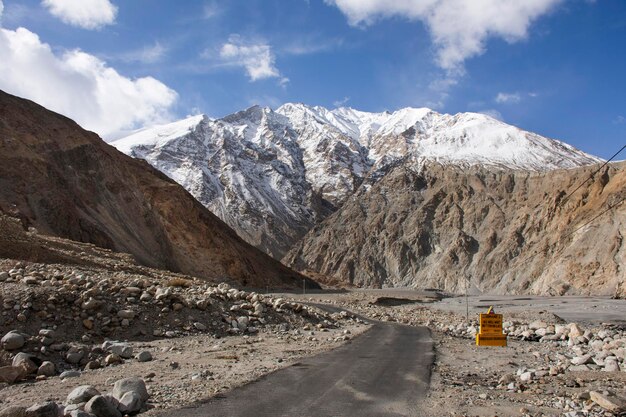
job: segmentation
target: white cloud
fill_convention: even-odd
[[[87,29],[97,29],[114,23],[117,13],[117,7],[108,0],[42,0],[42,5],[47,8],[50,13],[60,19],[65,23]]]
[[[494,109],[485,109],[477,112],[501,121],[503,121],[503,117],[501,113],[498,111]]]
[[[244,67],[251,81],[255,81],[268,78],[280,77],[280,72],[275,66],[275,57],[272,52],[270,45],[259,42],[255,43],[244,42],[240,36],[236,35],[231,35],[228,41],[221,48],[219,53],[220,57],[224,64]]]
[[[494,100],[498,103],[518,103],[522,100],[520,94],[516,93],[505,93],[501,92],[499,93],[498,93]]]
[[[168,51],[168,48],[164,46],[158,41],[152,45],[148,45],[144,47],[137,50],[132,51],[123,53],[114,58],[120,59],[126,62],[139,62],[147,64],[152,64],[158,62],[165,56]]]
[[[166,121],[170,118],[169,110],[178,98],[177,93],[159,81],[151,77],[132,79],[123,76],[100,59],[79,50],[72,50],[56,55],[49,45],[42,42],[37,35],[24,28],[19,28],[14,31],[0,28],[0,88],[10,93],[30,99],[50,109],[72,118],[84,127],[95,131],[105,137],[113,138],[118,132]]]
[[[620,115],[619,115],[614,119],[613,123],[617,125],[622,124],[624,124],[626,122],[626,118],[624,116]]]
[[[350,98],[350,97],[345,96],[343,99],[334,101],[333,104],[336,108],[339,108],[344,106],[349,102]]]
[[[342,47],[345,42],[343,38],[325,38],[315,35],[309,35],[297,39],[293,39],[280,51],[291,55],[304,55],[320,53],[331,51]]]
[[[4,6],[2,0],[0,0],[0,19],[2,18],[3,10],[4,10]]]
[[[526,38],[531,24],[536,19],[552,10],[561,0],[409,0],[399,1],[377,0],[324,0],[328,4],[337,6],[347,18],[351,25],[371,25],[377,20],[396,16],[423,22],[430,33],[436,48],[436,62],[442,68],[453,73],[462,73],[464,60],[484,53],[487,39],[491,37],[498,37],[512,43]]]
[[[220,5],[213,1],[204,4],[203,11],[203,15],[202,17],[207,20],[211,19],[217,16],[221,13],[222,13],[222,9]]]

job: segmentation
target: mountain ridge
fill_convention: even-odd
[[[581,166],[602,161],[564,143],[542,137],[477,113],[460,113],[456,115],[442,115],[426,108],[406,108],[393,112],[371,113],[345,108],[331,110],[299,104],[287,103],[274,110],[267,107],[254,106],[219,119],[199,115],[171,124],[145,130],[111,143],[128,155],[143,159],[179,183],[248,242],[279,260],[312,227],[342,206],[367,178],[378,178],[399,161],[411,160],[416,166],[431,161],[461,165],[486,165],[502,169],[545,170]]]

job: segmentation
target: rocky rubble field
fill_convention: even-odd
[[[559,318],[544,311],[533,311],[531,306],[525,313],[504,313],[504,332],[508,334],[508,347],[477,347],[474,342],[479,323],[473,317],[468,324],[465,316],[435,309],[414,300],[404,300],[408,304],[388,306],[380,305],[380,297],[355,293],[351,293],[320,301],[338,305],[372,319],[427,326],[431,329],[435,345],[437,357],[432,377],[430,394],[426,406],[429,415],[472,416],[566,416],[570,417],[626,415],[626,328],[609,324],[586,328],[576,323],[563,323]]]
[[[224,284],[214,285],[177,274],[136,267],[130,272],[122,269],[56,264],[45,264],[0,260],[0,303],[2,307],[0,330],[3,336],[0,342],[0,416],[57,417],[117,416],[184,405],[232,388],[294,361],[299,357],[335,347],[366,328],[360,320],[345,312],[330,314],[303,304],[254,292],[243,291]],[[133,387],[144,386],[145,391],[126,399],[115,390],[130,375],[135,376]],[[76,386],[93,395],[80,402],[70,399]],[[112,387],[111,393],[100,395]]]

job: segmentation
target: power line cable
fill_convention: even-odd
[[[626,197],[624,197],[618,202],[614,204],[610,204],[608,208],[592,218],[592,219],[580,226],[566,235],[561,237],[559,241],[568,237],[572,235],[578,231],[594,221],[601,216],[614,208],[620,205],[626,201]]]
[[[564,203],[578,190],[588,182],[603,168],[625,149],[626,149],[626,145],[624,145],[621,149],[616,152],[612,157],[607,160],[597,169],[584,181],[580,184],[571,192],[563,199],[556,205],[559,206]]]

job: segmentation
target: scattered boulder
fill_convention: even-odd
[[[113,389],[111,393],[113,397],[119,401],[123,397],[125,393],[129,392],[133,392],[137,393],[144,402],[148,400],[149,396],[145,383],[141,378],[136,377],[132,377],[116,381],[114,385]]]
[[[100,395],[96,395],[89,400],[85,406],[84,410],[89,413],[93,414],[97,417],[122,417],[121,413],[117,408],[107,397]]]
[[[25,417],[58,417],[59,413],[59,409],[58,405],[54,402],[45,402],[45,403],[34,405],[30,407],[25,410]]]
[[[569,337],[570,339],[574,339],[583,335],[584,334],[583,330],[579,327],[579,325],[575,323],[570,323],[569,326]]]
[[[85,403],[95,396],[101,393],[94,387],[90,385],[83,385],[74,389],[67,397],[65,402],[67,405]]]
[[[125,393],[119,400],[118,408],[122,413],[129,414],[139,412],[142,408],[145,402],[142,398],[139,393],[132,391]]]
[[[135,312],[131,310],[120,310],[119,312],[118,310],[117,316],[122,319],[126,319],[131,320],[135,318]]]
[[[5,335],[0,340],[0,344],[4,350],[14,350],[21,349],[25,344],[25,339],[23,335],[16,331],[12,330]]]
[[[51,377],[55,375],[56,375],[56,367],[54,363],[49,361],[44,361],[39,367],[37,371],[37,375],[43,375],[41,376]]]
[[[135,356],[135,359],[139,362],[147,362],[152,360],[153,358],[151,352],[147,351],[142,351]]]
[[[63,380],[64,379],[80,377],[82,372],[73,370],[67,370],[69,371],[65,371],[60,374],[60,378]]]
[[[42,363],[43,362],[33,355],[21,352],[14,356],[12,363],[13,367],[22,368],[24,376],[29,375],[36,372]]]
[[[115,342],[107,341],[102,344],[102,350],[108,351],[121,357],[125,359],[129,359],[133,357],[133,348],[130,344],[122,342]]]

